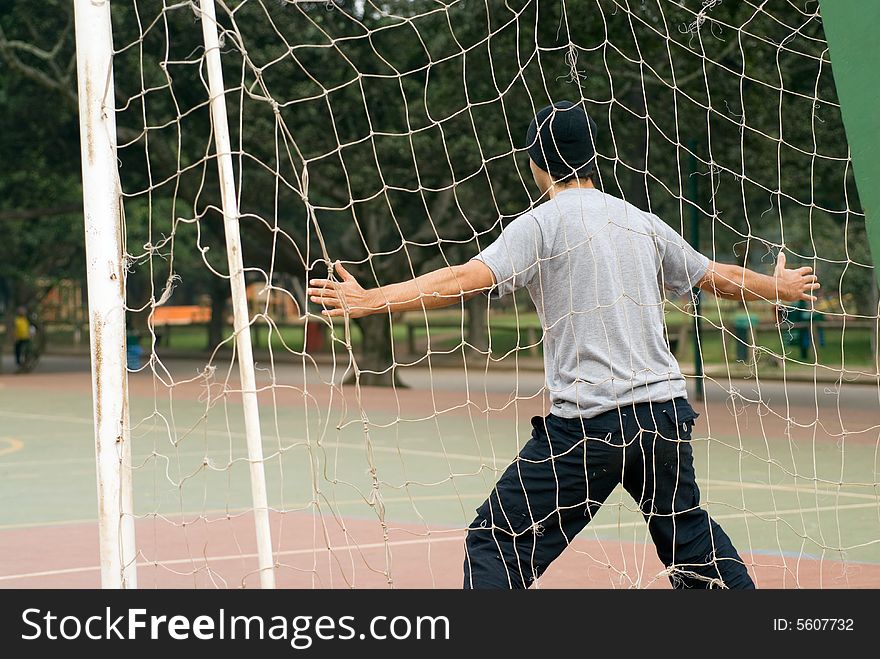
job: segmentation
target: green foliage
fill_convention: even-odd
[[[377,4],[350,1],[299,3],[251,0],[217,5],[223,34],[223,62],[249,277],[267,280],[276,272],[303,278],[310,269],[326,270],[325,257],[352,261],[367,284],[382,284],[471,256],[495,236],[502,223],[526,209],[535,198],[524,150],[524,131],[535,110],[552,100],[583,98],[597,122],[600,186],[681,226],[689,211],[689,177],[699,176],[698,205],[705,251],[718,260],[747,260],[754,265],[780,242],[805,261],[820,261],[826,289],[867,299],[868,270],[857,197],[848,166],[847,148],[820,21],[790,2],[758,10],[750,3],[714,4],[699,29],[693,23],[702,2],[518,1],[494,3],[460,0],[447,6],[427,0],[393,0]],[[136,0],[113,4],[116,96],[122,184],[126,192],[129,251],[163,261],[147,273],[148,258],[133,259],[132,277],[139,307],[163,291],[174,237],[174,271],[180,278],[173,301],[189,302],[225,265],[200,19],[191,7]],[[0,66],[0,107],[18,129],[0,134],[7,174],[0,178],[1,208],[20,208],[78,199],[78,134],[74,107],[65,94],[21,69]],[[73,54],[69,2],[6,2],[11,11],[0,12],[4,38],[28,41],[47,51],[60,44],[53,61],[64,64]],[[5,271],[33,272],[41,256],[67,249],[81,264],[81,240],[75,215],[14,225],[14,238],[1,246]],[[61,80],[48,61],[20,52],[28,66]]]
[[[83,233],[81,229],[81,214],[74,209],[81,204],[78,127],[75,103],[75,72],[72,68],[74,45],[72,34],[72,11],[66,2],[27,3],[6,1],[0,7],[0,112],[4,119],[4,128],[0,133],[0,203],[3,237],[0,243],[0,280],[4,281],[10,303],[31,303],[45,290],[44,281],[82,274]],[[35,208],[46,209],[45,213],[17,218],[18,211]],[[14,42],[27,42],[33,49],[15,48]]]

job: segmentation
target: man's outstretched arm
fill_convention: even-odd
[[[773,275],[764,275],[736,265],[711,262],[704,277],[697,283],[698,287],[721,298],[749,301],[760,300],[771,302],[793,302],[801,300],[816,301],[814,292],[821,287],[810,266],[787,270],[785,255],[780,251]]]
[[[348,271],[338,261],[334,267],[341,281],[326,279],[311,279],[307,294],[312,302],[325,306],[322,314],[333,317],[347,315],[356,318],[373,314],[445,307],[471,297],[479,292],[491,289],[495,284],[493,272],[480,260],[472,260],[464,264],[445,267],[406,281],[365,290]]]

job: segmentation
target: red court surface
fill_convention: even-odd
[[[385,539],[381,525],[377,521],[345,520],[344,531],[338,520],[298,513],[273,516],[278,586],[285,588],[459,588],[463,577],[463,531],[436,529],[429,532],[422,526],[391,526]],[[203,519],[182,527],[162,520],[140,521],[137,530],[141,553],[138,571],[139,588],[258,588],[251,517],[244,515],[207,522]],[[94,524],[75,523],[0,532],[0,588],[95,588],[100,586],[97,534]],[[652,546],[614,541],[577,539],[539,582],[538,588],[670,588]],[[880,588],[880,565],[760,554],[742,555],[760,588]]]

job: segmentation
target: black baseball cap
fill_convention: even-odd
[[[595,165],[595,138],[597,131],[597,124],[588,115],[582,103],[575,104],[569,101],[559,101],[540,110],[530,124],[526,136],[527,150],[530,157],[538,166],[555,178],[562,178],[570,175],[585,178],[594,172]]]

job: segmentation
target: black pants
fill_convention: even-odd
[[[587,525],[616,486],[621,482],[643,512],[660,559],[667,566],[673,587],[707,588],[712,587],[755,588],[750,576],[727,535],[700,505],[700,496],[695,477],[690,439],[696,413],[684,398],[661,403],[643,403],[616,409],[588,419],[566,419],[552,415],[532,418],[533,433],[515,461],[505,471],[467,531],[464,588],[527,588]]]
[[[22,340],[17,340],[14,347],[15,351],[15,360],[17,366],[21,366],[24,361],[25,354],[31,343],[27,338]]]

